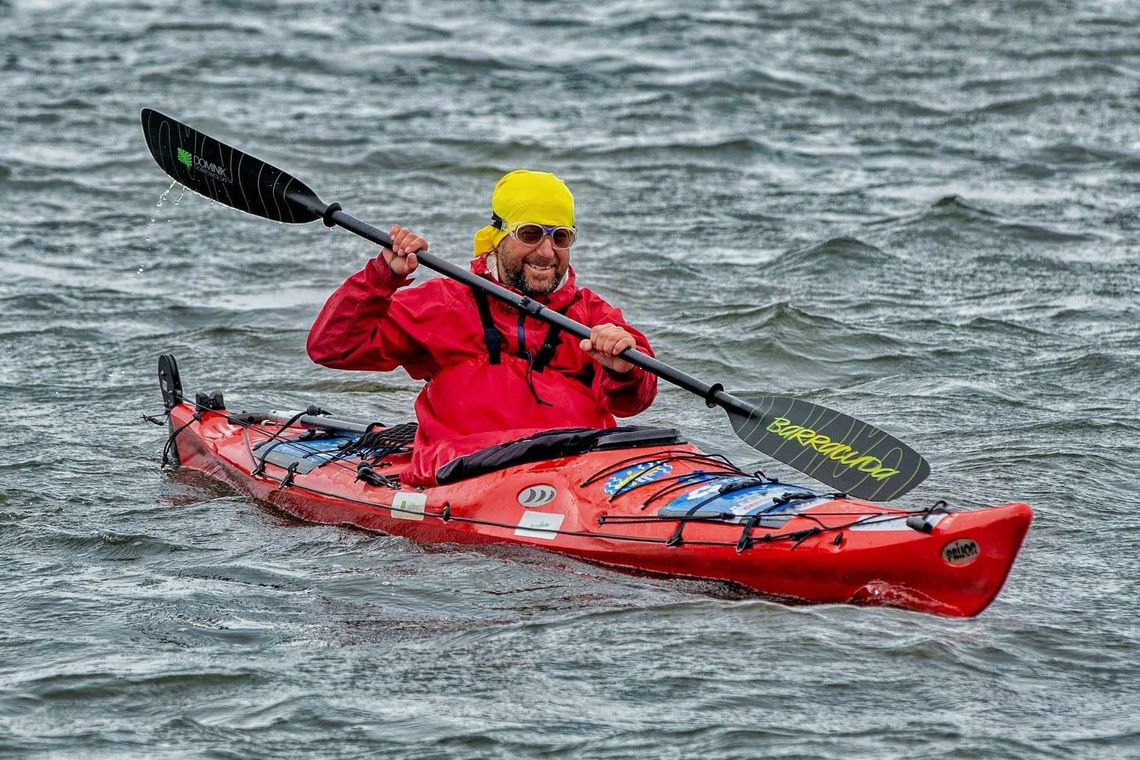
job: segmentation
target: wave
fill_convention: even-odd
[[[789,270],[805,272],[809,274],[832,273],[850,273],[851,269],[866,268],[879,268],[889,266],[897,259],[885,251],[852,237],[836,237],[814,245],[786,252],[776,257],[769,265],[774,270]]]
[[[1053,166],[1063,166],[1070,167],[1108,164],[1130,169],[1140,168],[1140,154],[1111,148],[1089,146],[1078,143],[1063,142],[1052,144],[1034,151],[1031,155],[1038,161]]]
[[[784,301],[761,306],[725,306],[712,315],[694,318],[659,330],[658,334],[676,351],[684,355],[700,357],[699,370],[739,376],[762,375],[766,386],[788,388],[817,387],[821,384],[861,382],[905,366],[913,369],[916,362],[923,364],[936,363],[942,359],[931,354],[912,341],[904,342],[877,330],[808,311]],[[711,333],[718,336],[715,341],[708,340]]]
[[[909,216],[881,219],[870,223],[868,227],[900,227],[931,228],[932,233],[938,228],[954,232],[979,232],[1002,233],[1009,237],[1032,242],[1064,244],[1099,240],[1100,236],[1091,232],[1072,232],[1053,226],[1008,220],[996,213],[955,194],[941,197],[926,210]]]
[[[174,553],[191,550],[189,546],[140,533],[121,533],[110,530],[104,530],[83,534],[52,529],[34,537],[31,541],[47,551],[62,550],[69,554],[97,558],[110,561],[132,561],[150,557],[164,556]]]
[[[960,215],[966,218],[982,217],[995,218],[996,214],[980,207],[972,204],[957,194],[941,197],[931,205],[931,209],[940,210],[938,215]]]

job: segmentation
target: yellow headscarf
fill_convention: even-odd
[[[523,222],[535,222],[549,226],[574,226],[574,198],[564,182],[553,174],[520,169],[509,172],[500,179],[493,190],[491,203],[492,213],[501,220],[501,227],[495,222],[480,229],[474,236],[474,256],[479,257],[492,252],[507,234],[511,225]]]

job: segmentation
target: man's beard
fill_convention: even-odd
[[[559,273],[555,270],[555,275],[549,284],[539,289],[530,288],[526,283],[525,270],[525,264],[521,259],[516,270],[505,272],[505,282],[528,297],[546,296],[557,290],[566,272]]]

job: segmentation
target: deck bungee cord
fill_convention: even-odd
[[[338,437],[331,429],[311,428],[293,428],[302,432],[302,437],[281,439],[280,435],[297,422],[294,418],[288,425],[264,419],[260,423],[242,418],[256,414],[248,412],[231,413],[225,412],[227,421],[241,428],[247,433],[251,430],[262,433],[269,437],[267,441],[258,444],[259,448],[271,442],[283,443],[315,457],[317,463],[314,470],[329,464],[351,472],[358,472],[359,468],[343,461],[344,457],[329,454],[328,450],[309,445],[307,441]],[[176,444],[176,438],[193,423],[202,421],[201,411],[219,412],[219,410],[202,406],[194,402],[194,412],[190,420],[177,428],[172,428],[163,447],[162,465],[166,466],[175,462],[168,454]],[[170,417],[170,409],[163,413],[155,415],[141,415],[144,420],[160,426],[166,424]],[[246,440],[255,469],[260,465],[263,473],[265,463]],[[310,416],[314,407],[310,406],[307,410],[298,413],[293,417]],[[265,427],[267,423],[274,426],[275,430]],[[305,433],[316,433],[308,438]],[[388,487],[400,488],[398,484]],[[188,406],[192,403],[184,400]]]

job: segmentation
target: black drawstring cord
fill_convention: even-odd
[[[537,403],[544,406],[553,407],[554,404],[546,401],[538,395],[533,382],[533,363],[530,359],[529,353],[525,353],[525,358],[528,362],[525,378],[528,388]]]
[[[533,373],[535,360],[526,348],[525,321],[527,315],[525,311],[520,311],[517,329],[517,335],[519,347],[518,356],[528,363],[525,375],[525,382],[533,397],[538,404],[550,407],[555,405],[542,399],[537,393],[533,380]]]

